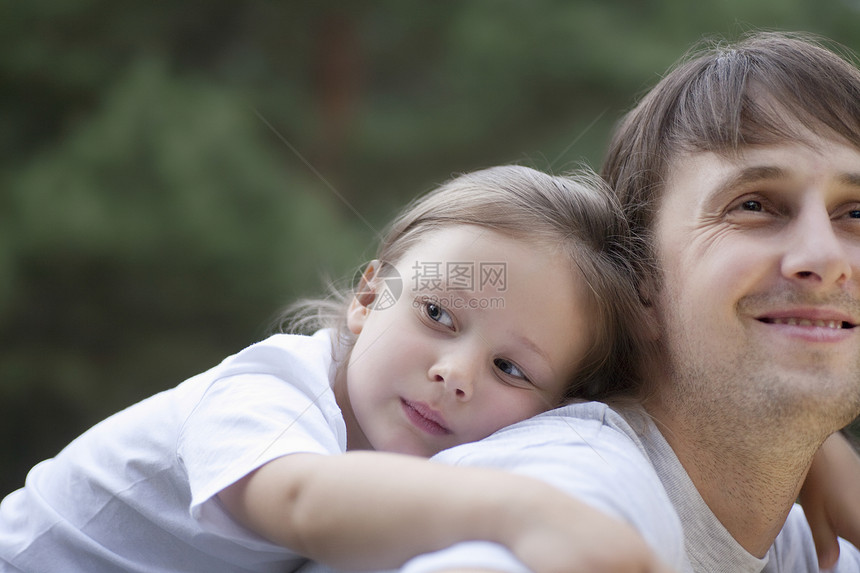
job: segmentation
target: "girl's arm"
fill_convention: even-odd
[[[397,567],[412,557],[467,540],[487,540],[505,545],[535,573],[559,573],[570,571],[662,571],[648,547],[632,527],[566,495],[540,481],[497,470],[445,466],[409,456],[377,452],[350,452],[340,455],[295,454],[276,459],[219,493],[219,497],[234,517],[251,530],[302,555],[331,566],[355,569],[379,569]]]
[[[836,537],[841,536],[860,548],[860,459],[845,436],[837,432],[827,439],[816,454],[800,494],[800,501],[811,528],[821,569],[829,569],[834,565],[839,555],[839,549]]]

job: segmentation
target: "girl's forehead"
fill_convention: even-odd
[[[417,253],[437,253],[441,255],[456,252],[505,252],[506,248],[513,246],[531,249],[537,251],[548,251],[557,250],[557,243],[540,238],[540,233],[536,232],[532,234],[523,232],[516,232],[494,228],[490,225],[484,226],[476,224],[454,224],[431,230],[425,233],[412,245],[405,251],[404,258]]]
[[[503,271],[509,275],[513,272],[533,279],[550,272],[560,273],[563,269],[574,265],[558,242],[554,243],[525,236],[517,236],[501,231],[476,225],[453,225],[433,231],[414,244],[395,262],[401,273],[411,273],[417,269],[429,273],[436,269],[438,273],[446,273],[445,277],[452,273],[472,272],[476,277],[497,274]]]
[[[485,227],[474,225],[457,224],[437,228],[424,233],[403,255],[404,259],[419,257],[443,258],[468,253],[479,253],[486,250],[491,243],[487,238],[502,239],[504,235]]]
[[[533,290],[529,283],[545,282],[553,277],[565,277],[558,280],[581,280],[580,273],[564,250],[557,245],[511,236],[503,232],[474,225],[457,225],[445,230],[439,230],[425,240],[418,243],[406,252],[397,265],[402,277],[417,285],[440,285],[444,287],[465,292],[505,292],[508,287],[520,285],[525,289]]]

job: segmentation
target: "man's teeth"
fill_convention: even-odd
[[[843,328],[843,322],[834,320],[815,320],[796,318],[775,318],[770,321],[774,324],[782,324],[796,326],[810,326],[834,329],[839,329]]]

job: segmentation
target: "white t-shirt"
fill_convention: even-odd
[[[8,495],[0,505],[0,571],[105,573],[110,572],[291,572],[306,560],[245,530],[231,519],[215,494],[272,459],[295,452],[338,454],[346,450],[346,427],[330,386],[334,377],[331,332],[322,330],[313,336],[277,335],[241,351],[210,370],[113,415],[77,438],[56,456],[33,467],[23,488]]]
[[[685,560],[682,525],[658,476],[648,458],[643,444],[625,419],[602,403],[583,403],[554,410],[502,429],[482,441],[459,446],[436,454],[431,461],[452,465],[479,466],[498,468],[544,480],[607,513],[631,523],[667,563],[675,565],[679,573]],[[423,573],[449,568],[482,568],[507,572],[529,573],[505,547],[487,542],[466,542],[448,549],[413,559],[400,571],[411,573]],[[335,570],[319,563],[309,563],[301,573],[331,573]]]
[[[637,413],[627,413],[625,417],[601,403],[584,403],[567,406],[504,429],[480,442],[462,445],[436,455],[433,460],[450,464],[501,468],[542,479],[610,514],[626,520],[632,525],[665,563],[679,572],[796,573],[818,571],[817,560],[810,531],[799,506],[793,509],[783,529],[765,558],[759,559],[746,552],[733,538],[709,509],[690,480],[671,448],[648,417]],[[471,567],[515,573],[524,573],[528,570],[503,547],[485,542],[470,542],[411,560],[401,573],[427,573],[457,567]],[[834,571],[839,573],[860,572],[860,551],[840,539],[841,557]]]

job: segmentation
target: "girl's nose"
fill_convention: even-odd
[[[478,367],[477,359],[473,358],[467,353],[459,353],[455,355],[447,355],[442,357],[429,369],[428,376],[431,381],[444,383],[447,392],[452,392],[459,401],[469,401],[474,393]]]

